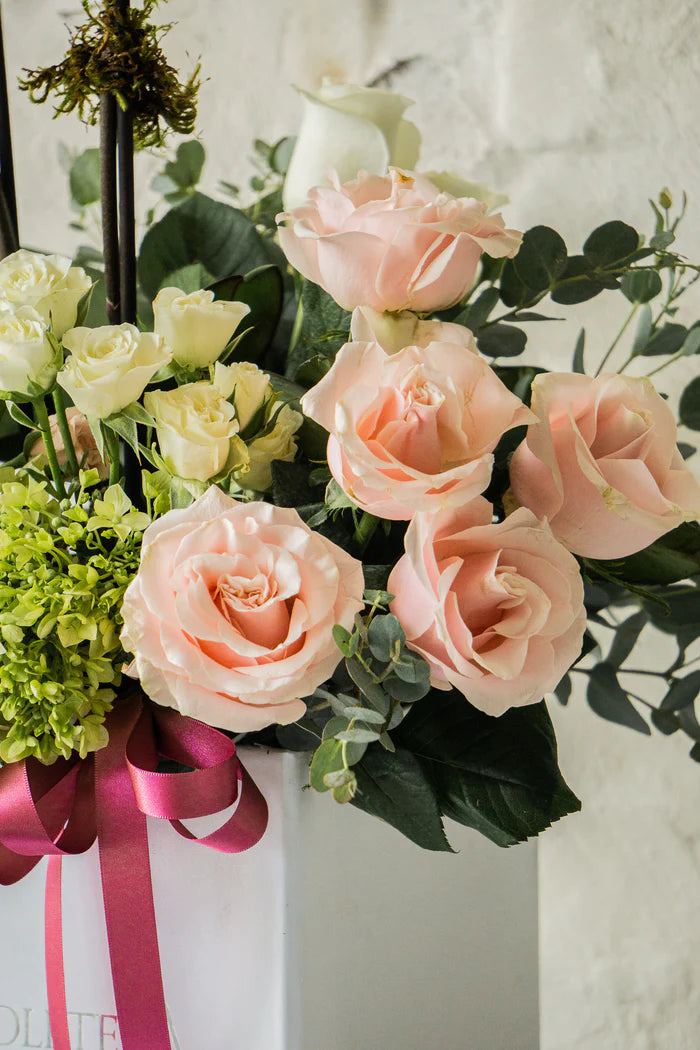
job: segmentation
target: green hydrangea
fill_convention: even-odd
[[[124,591],[137,570],[143,529],[149,524],[148,516],[135,510],[121,488],[115,484],[97,498],[90,495],[89,486],[97,480],[95,471],[81,474],[81,486],[75,500],[58,502],[48,493],[46,484],[27,475],[3,471],[0,476],[0,760],[10,762],[33,756],[48,764],[75,751],[82,757],[106,744],[105,715],[112,709],[123,666],[129,659],[118,642],[122,624],[120,612]]]

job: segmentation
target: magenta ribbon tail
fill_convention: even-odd
[[[171,1050],[161,970],[148,847],[146,817],[137,806],[131,781],[124,757],[127,741],[142,709],[140,704],[122,702],[110,723],[110,746],[95,754],[97,823],[104,906],[115,999],[123,1050]]]
[[[62,857],[52,855],[48,860],[45,899],[45,962],[51,1036],[54,1050],[71,1050],[68,1022],[65,986],[62,927]]]

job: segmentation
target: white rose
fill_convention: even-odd
[[[450,171],[430,172],[424,173],[424,177],[428,179],[443,192],[448,193],[457,198],[472,198],[486,204],[489,214],[509,202],[509,197],[494,191],[484,184],[464,179],[457,173]]]
[[[144,400],[145,406],[156,422],[157,437],[163,459],[171,473],[183,478],[204,482],[219,473],[226,465],[238,427],[234,408],[213,385],[207,382],[196,382],[168,391],[155,390],[146,394]],[[240,459],[247,460],[244,443],[238,439]]]
[[[412,312],[404,311],[394,313],[377,311],[365,306],[359,306],[353,311],[351,319],[351,341],[364,343],[377,342],[387,354],[393,354],[409,346],[427,347],[431,342],[445,342],[464,346],[469,351],[478,353],[476,342],[472,332],[463,325],[422,319]]]
[[[104,326],[93,329],[80,327],[69,330],[63,337],[63,346],[72,353],[56,380],[69,395],[78,409],[88,417],[105,418],[122,410],[139,399],[146,386],[157,370],[171,360],[171,354],[160,335],[152,333],[141,333],[134,325],[123,324],[115,326]]]
[[[153,303],[155,331],[163,337],[177,362],[197,368],[203,368],[215,362],[230,340],[242,320],[250,311],[250,307],[245,303],[215,300],[213,291],[200,290],[187,294],[177,288],[169,287],[160,290]]]
[[[270,488],[272,484],[271,462],[276,461],[292,462],[295,458],[297,447],[295,436],[303,421],[303,415],[284,404],[276,413],[274,427],[269,434],[256,438],[248,444],[249,465],[248,470],[237,475],[237,479],[243,488],[263,492]]]
[[[283,193],[285,211],[304,203],[312,186],[326,185],[329,168],[337,171],[341,182],[352,180],[361,169],[374,174],[385,174],[390,165],[411,170],[415,168],[420,148],[420,135],[414,124],[403,119],[403,112],[412,102],[403,96],[383,90],[324,81],[316,95],[302,91],[304,106],[302,122],[286,176]]]
[[[55,377],[57,365],[54,351],[47,336],[46,325],[38,312],[31,307],[24,306],[13,312],[6,308],[0,312],[0,391],[29,395],[30,383],[44,390],[49,389]]]
[[[79,302],[92,285],[92,281],[81,267],[72,267],[70,259],[56,255],[43,255],[22,249],[0,261],[0,296],[14,306],[30,306],[37,310],[47,325],[51,323],[53,332],[58,338],[75,325]]]
[[[214,385],[226,399],[232,395],[240,430],[243,431],[273,393],[268,375],[250,362],[237,362],[227,366],[216,363],[214,378]]]

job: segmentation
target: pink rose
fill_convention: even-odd
[[[590,558],[613,559],[637,552],[682,523],[700,516],[700,486],[686,467],[676,445],[676,421],[670,408],[648,379],[605,374],[595,378],[577,374],[551,373],[538,376],[533,383],[532,407],[538,419],[512,457],[510,473],[512,491],[516,501],[548,519],[554,535],[572,552]]]
[[[426,178],[393,168],[386,177],[362,172],[352,181],[341,185],[336,174],[331,173],[332,188],[318,187],[310,191],[309,200],[302,206],[278,216],[278,222],[288,222],[279,229],[280,243],[292,266],[327,291],[338,304],[349,311],[362,304],[378,311],[402,311],[428,312],[449,307],[463,299],[473,281],[482,250],[494,257],[513,257],[519,249],[522,234],[506,228],[501,214],[487,216],[487,205],[472,198],[457,198],[440,190]]]
[[[330,676],[341,658],[331,634],[336,622],[350,628],[362,604],[364,582],[361,564],[327,539],[308,528],[295,511],[260,502],[238,503],[213,486],[188,509],[171,511],[150,525],[144,534],[140,569],[124,595],[122,645],[135,655],[134,670],[150,699],[207,723],[233,732],[254,731],[274,723],[289,724],[302,716],[306,705],[300,700]]]
[[[485,490],[491,477],[494,449],[504,432],[533,418],[529,411],[504,385],[481,356],[462,345],[434,341],[425,347],[410,346],[388,356],[377,343],[350,343],[341,348],[329,373],[301,399],[303,411],[329,431],[327,461],[337,482],[357,504],[374,514],[389,519],[410,519],[416,511],[430,511],[463,504]]]
[[[491,506],[483,498],[461,508],[432,515],[418,514],[409,525],[405,538],[406,552],[389,577],[388,588],[396,597],[391,608],[403,626],[409,646],[430,663],[432,684],[439,688],[456,687],[477,708],[497,717],[509,708],[537,702],[558,683],[580,652],[586,619],[581,578],[576,561],[531,512],[521,508],[500,524],[491,524]]]

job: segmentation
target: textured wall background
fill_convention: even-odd
[[[416,0],[261,0],[253,5],[226,0],[171,0],[162,14],[179,22],[168,43],[172,59],[187,68],[202,54],[207,81],[202,88],[199,126],[209,154],[204,187],[214,191],[219,177],[238,182],[247,177],[249,144],[258,135],[270,140],[294,131],[299,107],[290,83],[312,89],[325,73],[364,83],[402,60],[411,60],[389,80],[390,86],[417,100],[409,115],[423,131],[423,166],[451,167],[510,194],[509,223],[522,228],[541,222],[553,225],[574,246],[598,223],[615,216],[649,229],[647,199],[665,185],[690,192],[691,204],[680,251],[699,256],[700,180],[700,7],[691,0],[586,0],[577,4],[538,0],[434,0],[430,8]],[[643,737],[599,721],[578,697],[564,711],[554,706],[563,770],[584,801],[584,812],[555,827],[541,841],[542,1050],[695,1050],[700,1022],[700,984],[694,979],[700,941],[698,769],[686,756],[686,740]],[[56,162],[59,141],[81,149],[96,139],[69,117],[51,124],[48,113],[15,92],[11,95],[23,241],[64,251],[69,247],[66,179]],[[67,37],[62,24],[76,15],[77,0],[4,0],[3,9],[10,72],[56,60]],[[576,324],[531,332],[534,356],[568,364],[576,333]],[[580,310],[582,323],[598,322],[588,352],[601,354],[622,319],[605,296]],[[688,360],[662,388],[679,390],[697,365]],[[650,666],[662,659],[661,652],[646,654]]]

